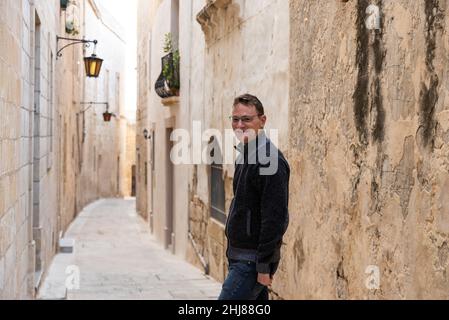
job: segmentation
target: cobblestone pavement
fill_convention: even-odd
[[[75,245],[72,253],[59,253],[55,256],[37,296],[38,299],[179,299],[217,299],[222,285],[205,275],[198,269],[181,259],[171,254],[156,243],[143,219],[135,213],[135,199],[102,199],[88,206],[80,213],[64,236],[64,239],[75,239]]]

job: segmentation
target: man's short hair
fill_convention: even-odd
[[[233,107],[234,107],[239,104],[241,104],[247,106],[253,106],[255,107],[258,114],[259,115],[264,115],[264,108],[262,104],[258,98],[255,96],[247,93],[239,96],[234,99]]]

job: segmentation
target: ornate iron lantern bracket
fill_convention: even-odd
[[[95,47],[98,42],[97,40],[76,39],[75,39],[57,36],[57,49],[59,40],[63,40],[72,41],[72,42],[64,46],[57,51],[57,58],[62,56],[62,51],[66,48],[73,45],[77,44],[82,43],[84,44],[86,48],[89,47],[90,47],[90,43],[94,43]]]

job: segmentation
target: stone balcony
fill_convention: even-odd
[[[209,0],[197,15],[196,19],[201,26],[206,38],[206,42],[210,42],[218,38],[225,33],[226,30],[235,25],[241,22],[239,15],[241,7],[232,0]],[[228,19],[233,18],[235,19]]]

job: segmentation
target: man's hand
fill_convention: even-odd
[[[271,278],[270,274],[258,273],[257,281],[261,284],[265,286],[270,286],[272,282],[272,278]]]

